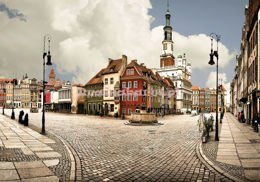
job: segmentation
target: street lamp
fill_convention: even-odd
[[[42,108],[43,106],[42,113],[42,129],[41,133],[44,134],[45,134],[45,83],[46,85],[45,80],[45,64],[48,66],[52,65],[51,61],[50,46],[50,35],[46,35],[44,36],[44,40],[43,57],[43,104]],[[48,38],[48,52],[45,51],[45,46],[46,38]],[[47,57],[47,63],[45,63],[45,59],[46,55]]]
[[[214,33],[212,33],[210,34],[211,40],[211,45],[210,60],[208,64],[213,65],[215,64],[214,59],[214,55],[217,59],[216,66],[216,114],[215,131],[215,141],[219,141],[218,126],[218,61],[219,57],[218,52],[218,43],[220,40],[220,38],[221,36]],[[213,41],[214,37],[217,42],[217,50],[213,51]]]
[[[12,110],[11,119],[13,119],[14,121],[15,117],[14,106],[14,88],[16,84],[17,86],[17,80],[15,79],[14,78],[12,82],[13,84],[13,89],[12,90],[13,94],[11,95],[13,95],[12,100]]]

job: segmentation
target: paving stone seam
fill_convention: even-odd
[[[53,133],[48,131],[50,133],[59,139],[63,144],[67,150],[67,151],[69,154],[70,160],[75,162],[74,157],[75,156],[73,156],[71,151],[65,143],[65,141],[60,137]],[[22,181],[23,180],[18,171],[16,167],[15,168],[15,169],[18,175],[20,181]],[[10,120],[11,120],[11,116],[10,116],[6,114],[2,115],[4,116]],[[77,181],[75,180],[76,178],[76,177],[74,174],[74,178],[71,178],[70,177],[70,181]],[[71,168],[73,163],[74,167],[75,165],[76,164],[71,162]],[[13,120],[18,122],[18,120],[17,119]],[[49,167],[44,164],[48,169]],[[36,131],[34,130],[30,128],[31,130]],[[15,167],[14,161],[13,164]],[[46,157],[45,159],[47,159]],[[75,174],[75,170],[74,173]],[[69,176],[71,177],[71,175]],[[72,173],[72,170],[71,171]]]
[[[231,180],[238,182],[245,182],[239,178],[228,173],[223,170],[219,167],[215,165],[214,164],[210,159],[208,159],[206,155],[203,153],[202,146],[202,142],[201,142],[197,145],[197,149],[196,151],[198,156],[203,163],[207,166],[209,166],[214,169],[219,173],[225,176]]]
[[[70,179],[70,181],[76,181],[76,162],[75,157],[72,152],[70,148],[72,147],[61,137],[57,135],[52,132],[49,131],[49,133],[50,133],[55,136],[63,143],[69,154],[70,159],[71,163]]]

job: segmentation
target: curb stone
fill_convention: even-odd
[[[70,149],[69,144],[61,137],[57,135],[52,132],[48,131],[50,133],[55,136],[63,143],[67,150],[68,151],[71,162],[70,175],[70,181],[76,181],[76,163],[74,155],[73,155],[71,150]]]
[[[204,164],[209,166],[214,169],[221,174],[225,176],[231,180],[235,181],[236,182],[245,182],[239,178],[232,175],[231,175],[223,170],[219,167],[213,164],[213,162],[209,160],[203,152],[202,147],[202,142],[200,142],[197,146],[196,152],[200,159]]]

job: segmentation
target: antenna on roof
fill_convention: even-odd
[[[167,10],[169,13],[169,0],[167,0]]]

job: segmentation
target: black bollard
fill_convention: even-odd
[[[23,121],[24,126],[28,126],[29,123],[28,114],[27,112]]]
[[[21,124],[23,124],[23,119],[24,111],[22,110],[21,112],[20,110],[18,122]]]

